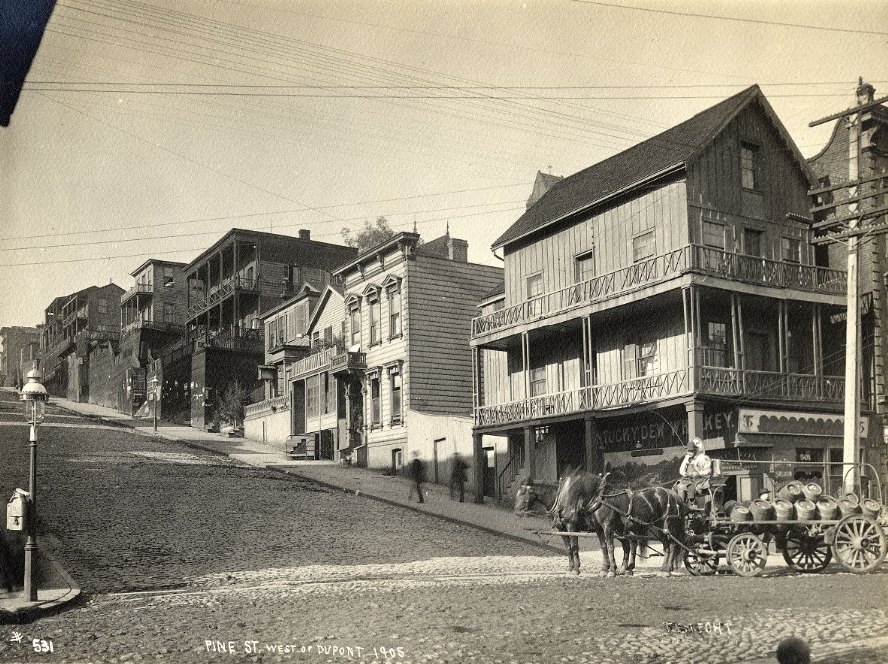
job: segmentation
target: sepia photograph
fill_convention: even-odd
[[[4,0],[0,5],[0,504],[0,663],[595,664],[888,664],[888,5],[882,0]]]

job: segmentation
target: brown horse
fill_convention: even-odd
[[[581,471],[569,470],[561,479],[557,485],[547,484],[535,484],[530,480],[520,486],[516,494],[514,509],[517,514],[526,515],[532,513],[537,505],[543,506],[547,515],[552,516],[554,529],[564,532],[597,532],[581,509],[564,509],[564,501],[574,499],[562,497],[562,502],[555,505],[566,485],[573,487],[569,495],[582,495],[583,478],[578,475],[590,475]],[[568,554],[569,571],[579,575],[580,569],[578,537],[562,536]],[[622,539],[621,543],[624,551],[623,568],[631,573],[635,558],[635,541]],[[602,534],[598,533],[602,551],[606,551]],[[587,494],[591,497],[595,492]],[[606,566],[608,559],[605,555]]]
[[[528,511],[537,500],[544,503],[553,518],[554,527],[563,532],[595,532],[598,536],[603,557],[602,575],[615,576],[619,573],[633,573],[638,542],[659,538],[664,550],[664,561],[661,571],[670,572],[680,566],[684,527],[682,506],[673,492],[658,486],[633,491],[629,489],[606,494],[605,477],[583,471],[573,471],[562,477],[550,506],[545,500],[547,493],[539,494],[532,485],[519,489],[515,505],[516,512]],[[563,539],[568,552],[570,571],[579,574],[580,569],[578,537],[564,535]],[[622,568],[618,573],[614,552],[614,539],[620,539],[624,554]]]

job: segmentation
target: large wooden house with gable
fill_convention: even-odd
[[[510,457],[498,472],[497,493],[504,493],[522,477],[554,482],[569,465],[601,470],[607,466],[623,477],[673,478],[687,438],[699,435],[715,458],[812,461],[811,473],[834,474],[822,461],[841,457],[845,273],[826,264],[827,255],[813,250],[807,191],[817,183],[814,175],[759,88],[753,86],[661,134],[553,184],[493,245],[504,254],[505,288],[481,302],[481,315],[473,320],[471,334],[475,366],[475,458],[483,458],[482,436],[496,434],[508,440]],[[730,480],[730,491],[746,498],[754,495],[762,478],[741,469]]]

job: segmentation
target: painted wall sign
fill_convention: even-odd
[[[599,428],[600,439],[606,453],[627,452],[635,452],[685,446],[689,439],[687,415],[683,407],[679,407],[600,421]],[[726,443],[735,441],[737,426],[737,412],[732,409],[704,410],[703,426],[706,449],[720,449],[725,447]]]
[[[843,436],[844,417],[840,414],[830,413],[802,413],[795,411],[776,411],[740,408],[739,413],[738,431],[742,433],[777,434],[795,434],[833,436]],[[868,418],[861,417],[859,421],[859,434],[861,438],[868,438]]]

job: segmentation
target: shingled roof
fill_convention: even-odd
[[[752,101],[758,99],[806,173],[811,173],[807,164],[757,85],[753,85],[737,94],[699,113],[688,120],[626,150],[557,182],[506,231],[493,244],[494,250],[525,236],[543,227],[602,202],[613,195],[626,191],[654,177],[684,165],[698,155],[732,119]]]

